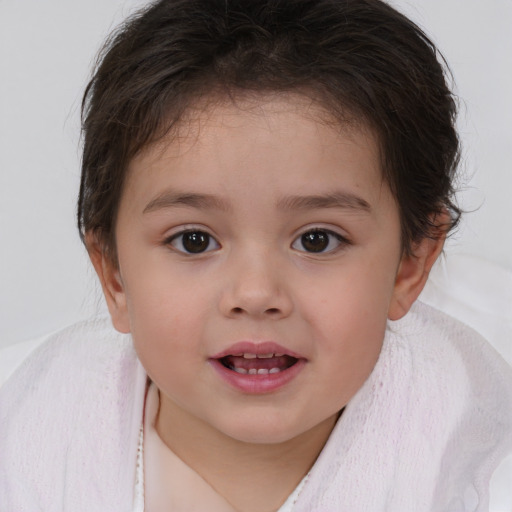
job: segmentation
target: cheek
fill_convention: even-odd
[[[194,304],[198,304],[202,295],[199,291],[199,283],[174,265],[170,264],[169,257],[164,248],[150,248],[145,250],[125,252],[125,257],[120,263],[128,310],[134,330],[142,326],[137,325],[146,323],[145,327],[158,329],[167,324],[171,327],[195,311]]]
[[[341,371],[350,380],[354,380],[355,385],[362,384],[373,368],[381,349],[387,323],[387,313],[393,287],[393,272],[382,272],[362,261],[360,265],[346,265],[323,279],[323,285],[319,284],[320,276],[316,276],[317,285],[308,286],[310,293],[302,295],[301,304],[303,305],[301,313],[313,327],[317,353],[325,352],[331,355],[329,363],[334,373]]]
[[[336,269],[331,267],[314,272],[307,273],[306,282],[296,289],[301,295],[300,303],[304,305],[303,315],[311,321],[326,326],[330,325],[337,326],[344,325],[346,329],[372,330],[376,327],[380,328],[387,318],[387,313],[394,287],[394,278],[396,270],[395,258],[388,258],[388,262],[383,262],[381,257],[369,258],[362,254],[356,253],[345,259]]]
[[[160,373],[168,371],[168,366],[179,360],[184,363],[196,354],[200,356],[200,349],[195,341],[201,339],[204,326],[199,320],[200,316],[208,310],[206,289],[200,291],[187,280],[154,266],[140,275],[130,274],[125,281],[128,313],[130,320],[130,325],[135,347],[141,361],[151,376],[151,372]]]
[[[182,389],[182,383],[187,381],[190,377],[190,368],[197,368],[199,364],[203,364],[205,359],[203,352],[204,348],[199,342],[203,337],[203,330],[201,324],[191,313],[197,305],[182,296],[179,300],[173,299],[159,300],[155,294],[152,298],[140,304],[133,304],[133,309],[131,313],[132,329],[132,335],[136,352],[147,373],[161,390]]]

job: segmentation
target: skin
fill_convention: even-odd
[[[116,229],[118,262],[111,262],[92,233],[88,235],[89,253],[100,278],[115,328],[131,333],[140,360],[159,389],[161,402],[156,428],[163,441],[239,511],[275,511],[310,468],[332,430],[339,413],[370,375],[380,352],[387,320],[402,318],[422,290],[431,267],[443,245],[443,239],[426,239],[415,245],[411,256],[402,256],[398,207],[387,185],[382,181],[377,141],[369,129],[343,128],[325,121],[327,115],[300,95],[260,97],[216,104],[193,113],[179,137],[149,147],[132,161],[120,206]],[[271,340],[300,355],[307,363],[288,384],[270,393],[254,394],[241,392],[219,377],[209,358],[239,341],[263,342]],[[211,236],[206,251],[192,255],[183,251],[183,229],[203,232]],[[307,251],[301,236],[315,228],[330,242],[322,252]]]

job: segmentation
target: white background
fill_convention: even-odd
[[[100,44],[112,28],[135,8],[146,4],[141,0],[0,0],[0,347],[40,335],[89,315],[103,307],[98,288],[75,227],[75,203],[79,179],[79,115],[81,95]],[[440,47],[452,68],[461,100],[460,129],[464,145],[460,202],[464,208],[477,211],[466,216],[458,235],[450,241],[446,254],[469,253],[512,271],[512,37],[512,0],[395,0],[394,4],[420,24]]]

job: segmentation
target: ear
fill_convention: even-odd
[[[86,233],[85,237],[85,241],[89,256],[99,278],[113,324],[116,330],[123,333],[130,333],[130,327],[126,296],[118,265],[109,256],[106,252],[104,245],[94,233]]]
[[[404,254],[401,260],[396,276],[393,294],[388,313],[389,320],[397,320],[403,317],[409,310],[414,302],[418,297],[426,284],[431,268],[442,251],[446,237],[447,229],[449,225],[449,214],[446,212],[435,217],[434,220],[439,219],[434,237],[430,238],[426,237],[414,244],[410,254]]]

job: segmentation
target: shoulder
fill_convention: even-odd
[[[41,385],[45,382],[54,379],[62,381],[69,377],[75,382],[80,381],[79,377],[86,374],[90,377],[92,372],[100,372],[117,363],[126,354],[134,360],[135,356],[130,336],[121,334],[115,331],[107,317],[98,317],[76,323],[43,337],[14,345],[1,351],[0,376],[1,391],[5,392],[7,388],[13,386],[19,389],[25,381],[28,386]]]
[[[498,366],[506,375],[512,373],[512,367],[506,360],[503,354],[479,332],[464,319],[457,318],[435,306],[429,305],[418,300],[409,313],[404,319],[394,323],[400,325],[401,330],[416,329],[420,337],[428,336],[433,347],[448,346],[455,351],[456,355],[462,357],[467,363],[482,364],[488,362]],[[502,340],[510,343],[510,333]]]
[[[49,336],[31,351],[29,347],[16,353],[16,362],[22,361],[0,390],[0,496],[11,496],[13,505],[9,510],[68,510],[63,501],[69,499],[82,510],[98,509],[98,499],[106,504],[101,510],[118,510],[115,504],[126,503],[131,499],[126,493],[126,488],[131,487],[136,453],[138,433],[142,416],[146,375],[136,356],[130,336],[116,333],[108,319],[98,318],[70,326]],[[62,504],[54,490],[65,489],[68,493],[61,493]],[[115,480],[120,486],[113,486],[104,484]]]
[[[0,388],[29,355],[42,343],[43,343],[48,336],[42,336],[44,337],[29,340],[11,345],[0,350]]]
[[[512,270],[474,256],[462,254],[451,254],[442,258],[436,263],[430,275],[421,297],[422,302],[429,304],[468,325],[484,336],[495,349],[512,365]]]
[[[509,485],[512,475],[512,367],[494,347],[478,333],[464,323],[431,306],[418,302],[404,320],[396,323],[396,329],[400,336],[405,333],[415,359],[415,365],[427,379],[423,379],[423,390],[429,384],[439,390],[437,406],[442,410],[445,399],[450,405],[442,416],[448,417],[456,410],[451,447],[469,438],[471,446],[465,445],[460,451],[459,460],[472,450],[479,452],[479,468],[472,470],[480,476],[480,480],[485,481],[492,475],[490,482],[490,511],[508,510],[512,503],[512,490]],[[512,342],[510,337],[502,342]]]
[[[507,370],[511,367],[497,349],[479,332],[469,325],[466,319],[460,319],[434,305],[430,305],[419,300],[412,307],[410,311],[403,319],[390,323],[390,328],[400,336],[408,337],[413,340],[417,337],[419,344],[425,344],[433,350],[438,350],[446,347],[455,351],[457,355],[466,358],[476,352],[483,354]]]
[[[511,410],[510,419],[512,423],[512,367],[496,349],[481,335],[463,322],[431,306],[418,301],[405,318],[397,322],[391,322],[391,328],[398,339],[402,339],[411,352],[411,357],[421,364],[424,372],[442,373],[443,377],[442,381],[448,383],[452,381],[467,384],[474,396],[484,398],[488,406],[490,397],[496,401],[496,407],[503,406]]]

